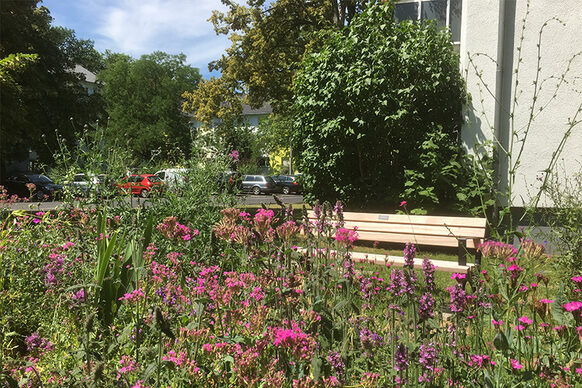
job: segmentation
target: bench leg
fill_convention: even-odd
[[[475,254],[475,265],[478,267],[480,267],[482,258],[482,252],[479,250],[477,250]]]
[[[467,250],[467,242],[466,238],[459,238],[458,241],[458,264],[461,266],[466,266],[467,264],[467,260],[466,256]]]

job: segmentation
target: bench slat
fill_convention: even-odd
[[[442,225],[445,223],[451,227],[455,226],[462,227],[469,227],[486,228],[486,219],[482,218],[464,217],[429,216],[397,214],[362,213],[352,212],[344,212],[344,219],[347,221],[352,221],[356,222],[360,221],[367,222],[407,224],[438,225]],[[309,210],[308,215],[310,219],[315,219],[313,211]]]
[[[420,246],[433,246],[454,247],[458,247],[458,241],[455,237],[422,235],[400,234],[389,234],[374,232],[364,232],[358,231],[359,240],[384,242],[401,243],[413,243]],[[474,239],[467,239],[467,248],[476,249],[477,245],[483,241],[482,239],[476,238]]]
[[[482,238],[486,229],[482,228],[456,227],[448,227],[441,225],[422,225],[396,224],[388,223],[384,224],[376,223],[347,221],[349,222],[345,222],[345,228],[352,229],[356,226],[358,227],[357,232],[380,232],[388,234],[404,234],[419,235],[452,236],[470,238]]]

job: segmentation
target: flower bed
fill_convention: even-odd
[[[539,245],[523,239],[520,249],[490,241],[481,248],[487,266],[469,275],[453,274],[449,288],[439,290],[434,281],[434,265],[426,258],[420,274],[411,267],[416,250],[411,244],[403,250],[408,263],[404,268],[370,273],[351,260],[350,251],[358,233],[344,228],[340,204],[334,208],[330,206],[316,207],[318,221],[294,220],[292,209],[271,210],[259,209],[254,215],[235,209],[222,210],[223,219],[211,228],[171,217],[156,221],[154,216],[105,214],[103,210],[86,211],[75,209],[57,214],[13,215],[3,222],[0,245],[1,266],[2,372],[4,380],[24,386],[255,386],[260,387],[405,386],[575,386],[582,383],[580,275],[563,284],[554,284],[545,272],[547,257]],[[294,247],[300,231],[304,232],[303,251]]]

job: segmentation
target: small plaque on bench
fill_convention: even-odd
[[[389,219],[389,215],[378,215],[378,219],[381,220],[387,220]]]

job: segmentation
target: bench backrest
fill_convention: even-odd
[[[429,216],[368,213],[344,212],[345,228],[352,229],[356,226],[360,240],[396,243],[413,243],[419,246],[433,246],[458,247],[458,238],[466,238],[467,248],[474,249],[484,240],[486,231],[486,218]],[[311,210],[307,215],[312,222],[316,218]]]

